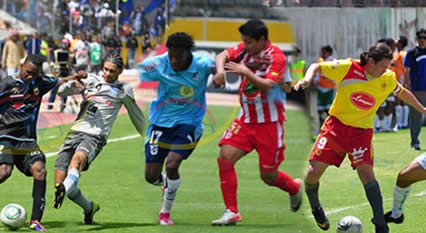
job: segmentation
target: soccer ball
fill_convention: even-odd
[[[363,231],[363,227],[361,222],[357,217],[351,216],[346,216],[339,220],[339,221],[337,225],[337,233],[362,233]]]
[[[0,217],[1,222],[6,226],[12,230],[15,230],[25,225],[26,221],[26,213],[25,208],[18,204],[8,204],[1,210]]]

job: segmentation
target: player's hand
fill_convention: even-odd
[[[237,73],[241,74],[245,76],[250,72],[251,72],[249,68],[243,63],[242,63],[229,62],[225,64],[225,69],[228,71]]]
[[[79,89],[77,90],[82,91],[84,90],[84,86],[80,81],[74,80],[73,82],[72,80],[71,86],[74,88]]]
[[[297,91],[301,88],[305,89],[306,88],[310,86],[310,82],[304,79],[299,80],[294,86],[293,88],[296,92]]]
[[[215,88],[224,88],[225,86],[225,73],[223,72],[218,72],[220,73],[216,73],[213,79],[213,84]]]
[[[74,79],[77,80],[83,79],[87,78],[88,74],[86,71],[79,71],[74,75]]]

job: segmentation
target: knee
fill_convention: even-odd
[[[32,165],[32,169],[31,169],[33,177],[38,180],[45,180],[46,174],[47,173],[45,168],[45,164],[39,160]]]
[[[260,177],[265,184],[269,185],[273,185],[274,182],[276,178],[276,174],[274,173],[269,173],[261,172]]]
[[[150,183],[148,184],[152,184],[156,185],[159,181],[160,177],[156,176],[152,174],[149,174],[145,173],[145,178],[146,182]]]
[[[0,183],[2,183],[8,179],[11,175],[12,171],[12,167],[9,165],[3,164],[1,165],[0,166]]]
[[[405,188],[409,186],[414,183],[414,181],[410,175],[410,171],[408,170],[402,170],[398,175],[397,182],[397,186],[402,187],[400,188]]]

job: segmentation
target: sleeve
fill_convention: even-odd
[[[130,120],[140,135],[144,135],[144,132],[145,118],[141,110],[135,101],[133,91],[130,85],[125,85],[125,93],[126,93],[122,101],[124,105],[128,112]]]
[[[58,89],[57,95],[61,96],[61,97],[73,95],[81,93],[81,91],[76,88],[75,88],[71,85],[75,82],[77,82],[76,80],[72,80],[62,84]]]
[[[327,78],[334,81],[339,82],[343,79],[349,70],[352,64],[352,62],[349,58],[344,60],[338,60],[323,62],[319,63],[320,65],[321,73]]]
[[[145,60],[144,62],[140,63],[139,67],[140,79],[140,80],[145,81],[159,81],[159,77],[157,69],[160,60],[155,58]]]
[[[227,53],[228,51],[229,59],[232,61],[239,62],[241,60],[241,56],[244,52],[244,44],[245,43],[241,42],[235,46],[231,48],[226,49]]]
[[[279,82],[283,75],[285,71],[286,67],[286,62],[284,54],[280,51],[276,51],[278,52],[273,53],[272,58],[268,59],[271,61],[264,61],[267,62],[271,62],[266,74],[265,73],[264,78],[269,79],[275,82]]]
[[[415,50],[409,50],[411,51],[407,52],[406,57],[405,55],[404,61],[403,63],[404,67],[408,67],[412,69],[415,67],[415,61],[416,63],[414,53]]]
[[[39,84],[40,94],[43,95],[44,95],[59,84],[59,79],[53,78],[55,77],[47,76],[42,76],[40,79]]]

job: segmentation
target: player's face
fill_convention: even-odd
[[[170,48],[168,52],[168,57],[173,70],[178,71],[186,69],[186,67],[188,63],[188,59],[190,58],[190,54],[189,53],[186,49],[180,48]]]
[[[21,65],[20,77],[23,81],[28,82],[33,80],[39,76],[40,74],[40,69],[36,65],[31,62],[25,62],[25,63]]]
[[[263,36],[258,40],[255,40],[255,39],[248,36],[242,35],[241,36],[242,40],[244,43],[244,48],[250,56],[254,56],[259,54],[265,47],[265,42],[266,42]]]
[[[103,71],[104,74],[103,75],[105,81],[109,83],[113,82],[117,80],[122,71],[122,69],[119,69],[114,63],[106,61],[104,64]]]
[[[389,66],[391,62],[391,59],[390,59],[385,58],[376,63],[375,63],[373,59],[369,59],[369,60],[368,64],[366,68],[366,72],[374,77],[378,77],[382,75],[387,69]]]
[[[417,40],[418,40],[419,47],[424,48],[426,45],[426,35],[425,33],[421,33],[423,34],[420,34]]]

